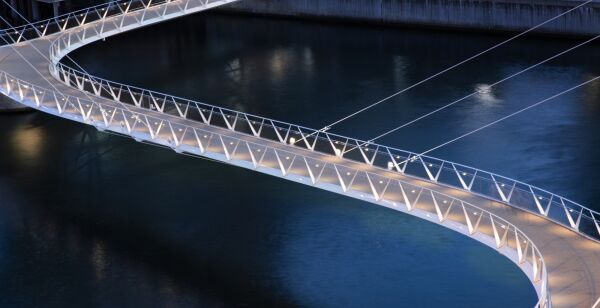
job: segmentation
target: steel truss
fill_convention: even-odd
[[[90,75],[61,63],[61,59],[73,50],[97,40],[126,30],[146,21],[150,23],[169,14],[182,13],[181,0],[165,3],[164,8],[155,8],[151,16],[148,12],[132,14],[123,8],[123,16],[116,16],[107,22],[103,20],[64,32],[55,39],[50,48],[50,70],[53,76],[65,84],[97,96],[184,119],[188,119],[265,139],[278,141],[289,146],[299,147],[389,170],[394,170],[401,174],[464,190],[526,211],[553,221],[576,232],[596,241],[600,241],[600,213],[568,199],[532,185],[487,171],[433,157],[370,142],[331,133],[326,130],[318,130],[187,99],[150,90],[123,84]],[[196,5],[205,5],[205,1]]]
[[[278,139],[290,139],[289,131],[279,133],[277,140],[265,139],[233,133],[229,126],[222,127],[193,120],[174,117],[155,116],[147,111],[128,109],[118,106],[61,94],[23,81],[4,72],[0,72],[0,92],[5,95],[26,105],[54,115],[94,126],[102,131],[109,131],[129,136],[140,142],[147,142],[172,148],[176,152],[206,157],[334,192],[390,208],[442,225],[479,241],[498,251],[519,266],[532,282],[538,294],[539,300],[535,307],[551,307],[546,266],[538,248],[520,229],[497,215],[457,198],[402,180],[395,171],[376,172],[365,171],[360,162],[349,162],[345,160],[333,161],[326,154],[314,155],[313,150],[290,151],[289,146]],[[233,120],[225,115],[223,121],[234,127]],[[261,124],[263,128],[275,126]]]

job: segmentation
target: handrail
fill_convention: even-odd
[[[600,241],[600,221],[596,217],[600,217],[600,213],[585,207],[571,200],[532,185],[487,171],[437,158],[377,144],[275,120],[239,112],[229,109],[196,102],[179,97],[126,85],[92,76],[87,76],[88,80],[97,80],[122,88],[133,89],[145,95],[169,97],[173,102],[180,101],[189,104],[203,105],[212,110],[216,108],[223,112],[235,115],[236,119],[240,116],[257,118],[286,129],[294,128],[293,134],[303,136],[315,134],[315,139],[322,139],[334,140],[339,144],[354,146],[365,145],[358,150],[363,154],[361,158],[367,163],[373,164],[375,159],[367,158],[362,151],[375,148],[375,156],[380,154],[387,155],[391,158],[384,167],[392,163],[392,168],[409,176],[416,176],[433,182],[463,189],[524,210],[549,219],[596,241]],[[172,3],[176,3],[180,10],[186,11],[193,0],[141,0],[113,1],[73,12],[53,18],[9,29],[0,35],[8,35],[13,42],[17,43],[76,28],[100,22],[103,26],[106,20],[153,7]],[[412,163],[416,162],[422,165],[421,170],[407,171],[407,160]],[[88,75],[60,64],[63,73],[67,70],[80,76]],[[528,196],[525,198],[514,198],[515,191]],[[444,180],[446,172],[452,174],[453,179]],[[57,66],[64,53],[53,63]],[[95,34],[103,34],[103,28]],[[68,31],[70,41],[72,32]],[[310,136],[302,141],[311,140]],[[83,34],[84,40],[86,35],[85,30]],[[340,155],[345,156],[344,150]],[[144,22],[144,15],[140,21]],[[394,155],[398,158],[393,160]],[[122,22],[119,27],[124,26]]]
[[[533,241],[520,229],[508,221],[490,212],[472,204],[449,195],[393,177],[360,170],[346,164],[340,164],[302,155],[302,152],[291,152],[282,147],[260,144],[245,139],[208,130],[202,129],[203,124],[187,119],[183,120],[168,116],[155,117],[153,112],[142,112],[55,92],[20,79],[0,70],[0,92],[5,95],[32,107],[86,124],[93,125],[102,130],[109,130],[125,134],[135,138],[142,138],[155,144],[171,146],[176,152],[185,152],[195,155],[207,155],[210,150],[211,141],[215,135],[220,139],[222,156],[228,161],[239,160],[252,163],[255,169],[264,168],[281,172],[281,176],[290,178],[290,173],[311,179],[312,185],[335,186],[337,192],[411,214],[447,227],[479,241],[499,251],[521,268],[532,282],[538,295],[538,300],[535,307],[551,307],[551,299],[548,287],[548,275],[545,261],[541,253]],[[344,182],[339,170],[351,170],[356,178],[358,174],[367,178],[370,188],[365,189]],[[406,209],[398,207],[394,198],[384,196],[391,182],[397,184],[403,196],[402,201]],[[338,176],[328,180],[324,176],[314,177],[310,164],[316,164],[317,169],[321,164],[320,174],[327,172]],[[269,151],[277,157],[278,165],[270,166],[261,163]],[[302,172],[290,168],[297,156],[301,156],[306,164]],[[249,155],[244,155],[245,159],[236,156],[236,150],[241,142],[245,144]],[[424,198],[429,198],[429,205],[434,205],[435,211],[425,209],[417,206],[424,203]],[[293,156],[292,163],[286,167],[279,158],[287,155],[287,159]],[[256,161],[253,154],[254,150],[263,152],[261,161]],[[376,179],[381,183],[388,182],[383,189],[372,184]],[[237,144],[233,151],[229,152],[226,142]],[[161,126],[168,130],[166,138],[160,135]],[[417,197],[411,202],[405,192],[411,193]],[[185,139],[187,133],[191,131],[196,138]],[[454,227],[449,221],[459,224],[463,227]],[[200,141],[199,136],[204,136],[209,141]],[[157,128],[151,123],[160,123]],[[227,132],[226,128],[220,131]]]
[[[111,0],[108,2],[64,14],[51,18],[15,27],[11,27],[0,30],[0,36],[5,37],[6,41],[13,41],[17,43],[39,38],[65,31],[65,30],[81,26],[99,20],[105,20],[115,16],[164,4],[177,1],[183,5],[186,5],[193,0],[129,0],[125,1]]]
[[[460,189],[515,207],[548,219],[595,241],[600,242],[600,213],[561,196],[540,188],[505,176],[457,163],[405,150],[390,147],[298,125],[187,99],[176,96],[120,83],[93,76],[72,68],[60,62],[63,57],[71,51],[98,39],[118,33],[124,27],[131,27],[122,16],[120,24],[102,21],[64,32],[55,39],[50,46],[51,72],[53,76],[65,84],[98,96],[187,119],[195,119],[205,124],[222,126],[234,131],[242,132],[258,137],[276,140],[287,145],[292,139],[294,146],[354,160],[384,169],[392,169],[401,174]],[[350,146],[358,149],[349,154],[344,150]],[[139,22],[139,18],[135,18],[134,23]]]

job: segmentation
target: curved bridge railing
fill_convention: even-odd
[[[119,24],[114,22],[108,26],[103,22],[92,24],[65,32],[54,40],[50,48],[50,70],[53,76],[65,84],[94,95],[181,118],[195,120],[208,125],[217,126],[290,145],[341,157],[389,170],[394,170],[401,174],[464,190],[526,211],[553,221],[593,240],[600,241],[600,213],[568,199],[532,185],[487,171],[433,157],[335,134],[322,130],[318,130],[187,99],[150,90],[123,84],[90,75],[70,67],[60,62],[63,57],[71,51],[99,39],[119,32],[122,27],[126,27],[135,20],[127,21],[123,18]]]
[[[136,0],[118,1],[112,0],[105,3],[68,13],[52,18],[8,29],[0,30],[0,36],[4,37],[8,42],[20,43],[26,41],[62,32],[69,29],[82,26],[94,22],[108,20],[116,16],[126,14],[132,12],[145,10],[154,7],[169,3],[175,3],[180,10],[186,11],[198,2],[207,3],[210,1],[184,0]],[[162,14],[168,14],[165,10]]]
[[[120,104],[108,104],[65,95],[35,85],[0,71],[0,92],[5,95],[28,106],[52,114],[94,126],[101,130],[111,131],[132,137],[139,141],[170,147],[180,153],[208,157],[301,183],[314,186],[404,212],[444,226],[477,240],[495,249],[519,266],[532,282],[540,299],[534,307],[551,307],[546,264],[539,250],[526,234],[508,221],[474,205],[451,196],[400,179],[395,172],[385,171],[374,173],[361,170],[361,164],[336,163],[309,155],[303,156],[307,151],[291,151],[277,141],[257,143],[230,133],[229,127],[208,129],[204,124],[191,119],[183,119],[146,112],[135,111]],[[210,113],[216,117],[222,115],[222,121],[236,127],[234,117],[229,117],[222,111]],[[274,133],[279,130],[275,122],[268,121],[263,127],[275,128]],[[248,120],[248,129],[254,120]]]

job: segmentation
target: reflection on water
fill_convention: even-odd
[[[477,97],[482,103],[487,104],[492,104],[500,101],[494,94],[493,89],[490,85],[486,84],[476,84],[474,89],[477,93]]]
[[[93,245],[93,250],[91,258],[95,268],[95,275],[97,281],[101,281],[104,276],[104,272],[106,265],[104,243],[100,240],[96,240]]]
[[[490,302],[489,307],[503,302],[515,305],[534,302],[535,295],[527,280],[508,260],[464,237],[404,215],[325,192],[237,168],[177,155],[170,151],[136,143],[130,140],[101,133],[92,128],[38,113],[32,115],[4,117],[0,123],[0,138],[4,140],[18,134],[21,125],[35,125],[44,129],[49,147],[43,147],[39,157],[47,157],[34,165],[12,164],[17,158],[17,146],[8,144],[0,162],[0,306],[63,306],[66,302],[78,306],[211,306],[234,305],[269,306],[396,306],[406,304],[433,306],[453,301],[457,307],[494,297],[498,289],[509,290],[500,302]],[[482,272],[481,260],[493,261],[494,267]]]
[[[520,271],[496,253],[464,237],[437,226],[389,210],[253,172],[180,155],[35,112],[28,115],[1,116],[0,140],[3,144],[0,159],[0,306],[165,306],[323,306],[346,307],[384,306],[531,307],[536,294]],[[120,81],[317,128],[494,44],[500,37],[413,31],[395,28],[368,28],[200,14],[118,36],[79,51],[75,55],[90,72]],[[493,54],[402,95],[338,127],[335,131],[366,139],[476,90],[477,95],[383,140],[387,144],[421,151],[521,108],[594,75],[598,70],[595,45],[490,89],[489,84],[569,46],[570,42],[521,40]],[[435,154],[526,180],[592,206],[599,196],[595,185],[600,168],[598,87],[596,83],[440,151]]]
[[[203,18],[199,15],[115,37],[74,54],[90,71],[109,78],[311,127],[319,128],[487,48],[499,42],[501,37],[413,31],[395,28],[369,28],[301,22],[292,22],[245,18],[241,27],[230,18],[215,17]],[[381,143],[415,151],[424,151],[573,86],[599,73],[600,63],[596,55],[600,45],[589,45],[541,65],[526,73],[489,88],[491,84],[575,45],[580,41],[555,41],[539,39],[521,39],[496,50],[392,99],[335,127],[332,131],[367,140],[475,91],[476,95],[381,139]],[[519,179],[561,194],[583,204],[594,206],[600,195],[592,183],[598,179],[598,173],[589,172],[599,167],[600,146],[589,146],[599,144],[600,114],[595,107],[600,100],[596,89],[599,83],[592,84],[559,97],[540,106],[432,153],[436,156],[475,166]],[[132,42],[143,47],[146,53],[124,52]],[[102,53],[105,61],[96,61],[96,51]],[[121,63],[117,69],[104,63]],[[147,40],[147,33],[152,33],[153,39]]]
[[[276,82],[280,80],[284,72],[287,68],[286,66],[290,60],[289,57],[290,57],[289,52],[283,49],[275,49],[272,53],[269,60],[270,66],[270,72],[269,76],[273,79],[273,82]]]
[[[19,163],[23,163],[34,164],[39,159],[43,149],[44,143],[44,131],[42,127],[21,126],[14,134],[11,141],[13,144],[19,158]]]

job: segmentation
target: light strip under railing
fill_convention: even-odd
[[[382,170],[377,173],[361,170],[360,165],[343,160],[339,163],[318,159],[306,149],[292,152],[276,141],[256,143],[250,139],[238,138],[225,128],[203,129],[204,124],[191,120],[168,117],[155,117],[145,112],[138,112],[120,107],[61,94],[29,83],[4,72],[0,72],[0,92],[26,105],[76,121],[132,137],[139,141],[145,141],[170,147],[176,151],[201,156],[219,156],[220,160],[239,163],[247,168],[282,177],[304,184],[315,186],[410,214],[447,227],[479,241],[497,250],[519,266],[529,278],[536,289],[539,299],[535,307],[551,307],[546,264],[540,251],[528,236],[510,222],[477,206],[451,196],[400,179],[392,172]]]
[[[89,75],[65,65],[59,62],[67,53],[108,33],[101,25],[93,25],[83,29],[74,29],[58,37],[52,44],[50,48],[53,75],[64,83],[106,98],[128,103],[163,113],[167,113],[183,118],[193,118],[192,114],[196,114],[198,120],[206,124],[214,125],[218,120],[229,129],[238,131],[243,130],[257,137],[265,137],[265,127],[275,130],[271,137],[275,137],[282,143],[293,143],[297,146],[359,161],[385,169],[393,169],[403,174],[420,178],[440,184],[462,189],[527,211],[549,219],[596,241],[600,241],[600,213],[568,199],[532,185],[490,172],[464,165],[404,150],[389,147],[335,134],[258,116],[158,92],[119,83]],[[345,147],[363,145],[354,153],[345,153]]]
[[[366,163],[373,165],[392,168],[407,175],[420,177],[437,183],[460,188],[528,211],[547,218],[597,241],[600,239],[600,222],[596,217],[600,218],[600,214],[575,202],[537,187],[513,179],[475,168],[407,151],[384,146],[283,122],[246,114],[224,108],[206,105],[211,108],[217,108],[223,114],[227,112],[229,117],[235,115],[235,121],[242,115],[263,119],[268,120],[273,124],[282,125],[278,129],[287,130],[286,136],[295,135],[305,142],[306,147],[310,147],[308,136],[314,135],[314,140],[327,139],[330,143],[334,140],[342,149],[332,144],[333,155],[344,156],[344,148],[348,146],[360,146],[360,158]],[[135,0],[131,1],[115,1],[63,15],[55,18],[14,28],[3,34],[16,36],[15,40],[19,42],[67,30],[72,30],[101,21],[104,27],[106,20],[163,5],[165,8],[160,18],[164,17],[167,12],[166,6],[174,2],[181,11],[186,11],[191,3],[198,2],[193,0]],[[177,105],[175,99],[191,102],[180,98],[152,91],[126,86],[149,94],[164,95],[173,99],[173,104]],[[420,164],[420,169],[413,172],[407,171],[408,162]],[[375,163],[378,155],[388,156],[388,160],[383,165]],[[453,174],[453,179],[444,182],[444,172]],[[71,47],[72,31],[66,31],[70,35],[66,46]],[[119,25],[112,23],[117,27],[124,27],[123,19]],[[521,192],[521,198],[516,197],[515,191]],[[27,31],[36,33],[30,38]],[[86,34],[84,29],[83,38],[80,42],[86,39]],[[96,34],[104,32],[101,28]],[[481,180],[488,185],[481,185]],[[401,165],[397,162],[407,161]],[[88,77],[92,80],[98,77]],[[374,154],[364,154],[369,151]],[[140,21],[144,22],[144,15]],[[51,26],[55,26],[54,32]]]
[[[176,2],[184,9],[195,0],[139,0],[113,1],[71,12],[52,18],[7,29],[0,30],[0,36],[10,36],[10,41],[15,41],[18,43],[50,35],[100,20],[104,20],[112,17],[169,3]]]

